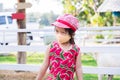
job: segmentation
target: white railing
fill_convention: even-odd
[[[106,30],[120,30],[120,26],[112,26],[110,27],[88,27],[90,28],[86,27],[83,27],[79,28],[79,31],[96,31],[99,30],[97,31],[103,30],[101,31]]]
[[[36,46],[38,45],[33,46],[35,45],[32,46],[21,45],[17,46],[0,46],[0,50],[1,54],[3,52],[21,52],[19,51],[26,52],[40,52],[44,53],[46,49],[46,46],[40,45]],[[81,46],[80,48],[82,53],[95,52],[93,53],[97,52],[104,53],[109,53],[110,52],[115,54],[116,52],[116,54],[119,53],[120,53],[120,49],[119,51],[120,47],[120,46]]]
[[[36,45],[32,46],[34,45],[29,46],[23,45],[9,46],[9,45],[7,46],[0,46],[0,52],[16,52],[23,51],[28,52],[26,51],[31,52],[35,52],[33,51],[41,52],[45,52],[46,48],[46,46],[44,45]],[[117,45],[111,46],[103,45],[105,46],[80,46],[81,50],[82,53],[93,52],[100,52],[104,54],[105,53],[120,53],[120,46],[115,46]],[[83,73],[98,74],[115,74],[120,75],[120,67],[87,67],[83,66]],[[30,71],[39,71],[40,65],[36,65],[20,64],[0,64],[0,70],[15,70]],[[89,31],[104,30],[115,30],[119,31],[120,29],[120,27],[106,27],[104,28],[80,28],[79,31]],[[0,30],[0,32],[39,32],[42,30],[34,30],[24,29],[20,29],[18,30]]]
[[[82,36],[83,34],[90,35],[98,34],[109,35],[107,34],[115,35],[120,34],[120,26],[118,27],[113,27],[115,26],[111,27],[101,27],[103,28],[99,27],[93,27],[87,28],[89,27],[83,27],[79,28],[78,32],[80,35],[80,37],[78,37],[80,41],[80,39],[82,40],[83,38],[81,39],[81,34]],[[2,39],[3,37],[3,43],[5,41],[9,41],[5,39],[7,38],[5,37],[7,33],[7,35],[8,36],[15,36],[12,34],[8,34],[8,33],[12,33],[25,32],[36,32],[39,34],[33,35],[30,36],[37,36],[37,37],[44,34],[42,33],[46,31],[48,32],[46,33],[51,32],[51,29],[42,29],[44,30],[40,29],[17,29],[11,30],[13,29],[9,30],[3,29],[4,30],[0,30],[0,34],[3,33],[1,37]],[[85,41],[97,41],[101,42],[106,41],[120,41],[120,39],[85,39]],[[108,30],[112,30],[115,32],[93,32],[96,31],[110,31]],[[17,42],[16,40],[18,39],[14,40],[15,39],[11,40],[11,38],[9,42],[13,42],[12,43],[16,41]],[[33,41],[35,40],[31,41],[32,42],[40,42],[38,41]],[[117,31],[119,32],[116,32]]]
[[[83,66],[82,69],[83,69],[83,73],[88,74],[109,74],[113,75],[111,74],[116,75],[120,75],[120,67],[114,67],[116,68],[112,67],[92,67],[88,66],[90,67],[86,66]],[[22,71],[29,71],[38,72],[40,69],[40,65],[32,65],[28,64],[30,65],[26,64],[0,64],[0,70],[9,70]]]

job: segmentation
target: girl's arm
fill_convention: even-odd
[[[76,60],[76,75],[78,80],[83,80],[83,76],[82,73],[83,75],[82,71],[81,58],[81,53],[79,53]]]
[[[40,70],[37,76],[36,80],[42,80],[48,68],[49,64],[49,51],[50,47],[49,45],[46,51],[44,60],[42,66],[41,65]]]

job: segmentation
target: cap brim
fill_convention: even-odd
[[[70,27],[66,25],[56,21],[57,22],[52,23],[51,25],[58,27],[65,28],[70,28]]]

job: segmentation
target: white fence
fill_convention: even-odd
[[[120,67],[114,67],[116,68],[112,67],[90,67],[85,66],[81,67],[83,68],[83,73],[88,74],[110,74],[113,75],[111,74],[116,75],[120,75]],[[23,71],[31,71],[36,72],[40,70],[40,65],[35,65],[21,64],[0,64],[0,70],[10,70]]]
[[[17,52],[22,51],[35,52],[33,51],[41,52],[45,52],[46,48],[46,46],[40,45],[30,45],[32,46],[20,45],[13,46],[7,45],[9,46],[0,46],[0,52]],[[81,47],[81,51],[82,53],[93,52],[100,52],[104,54],[105,53],[113,52],[114,53],[120,53],[120,46],[115,46],[117,45],[112,46],[108,46],[106,45],[104,46],[79,46]],[[120,67],[88,67],[83,66],[83,73],[96,74],[115,74],[120,75]],[[30,71],[39,71],[40,65],[36,65],[20,64],[0,64],[0,70],[15,70]],[[79,31],[94,31],[99,30],[99,31],[103,30],[107,30],[120,31],[120,27],[105,27],[101,28],[80,28]],[[22,29],[18,30],[9,30],[9,32],[40,32],[42,30],[31,30]],[[0,30],[0,32],[8,32],[6,29],[6,31],[4,30]]]

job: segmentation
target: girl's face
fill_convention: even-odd
[[[58,42],[63,43],[69,42],[69,41],[71,38],[68,32],[67,31],[66,32],[64,28],[56,27],[55,26],[56,37],[58,41]]]

